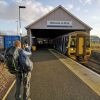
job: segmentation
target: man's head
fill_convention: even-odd
[[[21,42],[18,40],[16,40],[14,44],[15,47],[17,48],[21,48]]]

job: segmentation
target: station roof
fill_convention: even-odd
[[[73,29],[71,30],[75,29],[76,31],[76,29],[81,30],[89,30],[89,32],[92,28],[86,24],[82,21],[72,14],[62,6],[60,5],[54,9],[39,19],[34,22],[33,22],[24,28],[29,29],[58,29],[58,27],[48,27],[47,25],[47,21],[51,21],[49,20],[54,21],[56,20],[57,22],[58,20],[61,21],[65,21],[68,20],[66,21],[71,21],[72,19],[73,27],[59,27],[59,29]]]

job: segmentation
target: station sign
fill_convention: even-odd
[[[50,27],[72,27],[72,21],[47,21],[47,26]]]

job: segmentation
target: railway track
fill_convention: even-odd
[[[100,63],[97,61],[93,59],[89,59],[89,60],[86,64],[82,64],[84,65],[95,72],[99,74],[100,74]]]
[[[92,59],[89,60],[89,61],[96,64],[100,66],[100,62],[96,61]]]
[[[98,59],[97,58],[96,59],[97,55],[95,57],[93,54],[91,58],[90,56],[90,58],[86,64],[81,64],[88,68],[97,73],[100,74],[100,63]],[[54,52],[59,53],[55,51],[55,50],[52,52]],[[60,54],[61,54],[61,53],[60,52]],[[100,53],[99,52],[99,54],[100,54]],[[62,53],[62,55],[63,55],[63,54]],[[65,55],[64,54],[64,56],[65,56]]]
[[[99,74],[100,74],[100,52],[98,51],[92,51],[92,53],[90,57],[90,58],[86,64],[84,64],[85,66]]]

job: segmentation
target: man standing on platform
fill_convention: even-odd
[[[15,74],[16,78],[16,88],[15,99],[18,100],[22,100],[21,90],[22,84],[23,82],[23,100],[31,100],[30,95],[30,86],[31,72],[33,68],[33,64],[31,60],[29,58],[27,54],[26,55],[24,51],[21,47],[21,42],[17,40],[16,42],[15,40],[14,46],[9,48],[7,49],[9,50],[6,50],[5,56],[9,72],[12,74]]]

